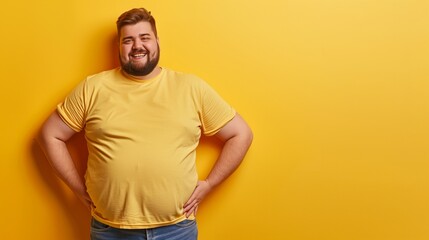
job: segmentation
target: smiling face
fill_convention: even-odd
[[[149,22],[141,21],[135,24],[123,26],[120,30],[119,39],[119,52],[122,69],[128,74],[138,78],[145,79],[155,76],[159,69],[157,67],[159,59],[159,53],[160,53],[158,40]]]

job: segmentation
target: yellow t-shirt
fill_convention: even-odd
[[[196,150],[201,134],[212,135],[218,131],[235,116],[235,110],[229,105],[210,87],[196,76],[177,72],[163,68],[157,77],[147,80],[131,79],[122,74],[120,67],[88,77],[75,88],[57,108],[58,113],[66,124],[75,131],[85,130],[89,153],[87,171],[85,175],[87,190],[96,207],[92,211],[93,218],[113,227],[134,229],[157,227],[176,223],[184,219],[183,206],[189,198],[195,187],[198,180],[195,164]]]

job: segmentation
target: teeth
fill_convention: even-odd
[[[147,54],[136,54],[134,55],[132,56],[134,57],[143,57]]]

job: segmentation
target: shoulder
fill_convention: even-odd
[[[116,69],[112,69],[104,71],[91,75],[90,75],[86,78],[86,82],[91,83],[96,83],[102,81],[109,81],[109,80],[117,78],[120,73],[120,69],[118,68],[114,68]]]
[[[165,76],[168,80],[169,82],[173,82],[176,84],[184,85],[189,86],[195,88],[204,88],[208,85],[207,84],[203,79],[198,76],[194,74],[177,71],[166,68],[164,68],[165,72]]]
[[[111,85],[111,84],[116,81],[114,80],[119,78],[120,70],[116,68],[114,69],[104,71],[91,75],[88,76],[78,85],[82,88],[87,90],[85,91],[89,91],[91,92],[97,89],[103,88],[107,85]]]
[[[192,82],[196,82],[203,81],[202,79],[197,76],[193,74],[183,72],[179,71],[172,70],[167,68],[164,68],[165,74],[166,77],[173,80],[183,81]]]

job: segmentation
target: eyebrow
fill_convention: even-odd
[[[139,34],[139,37],[148,36],[152,36],[148,33],[142,33],[144,34]],[[122,39],[122,40],[133,39],[133,37],[131,36],[127,36],[123,38]]]

